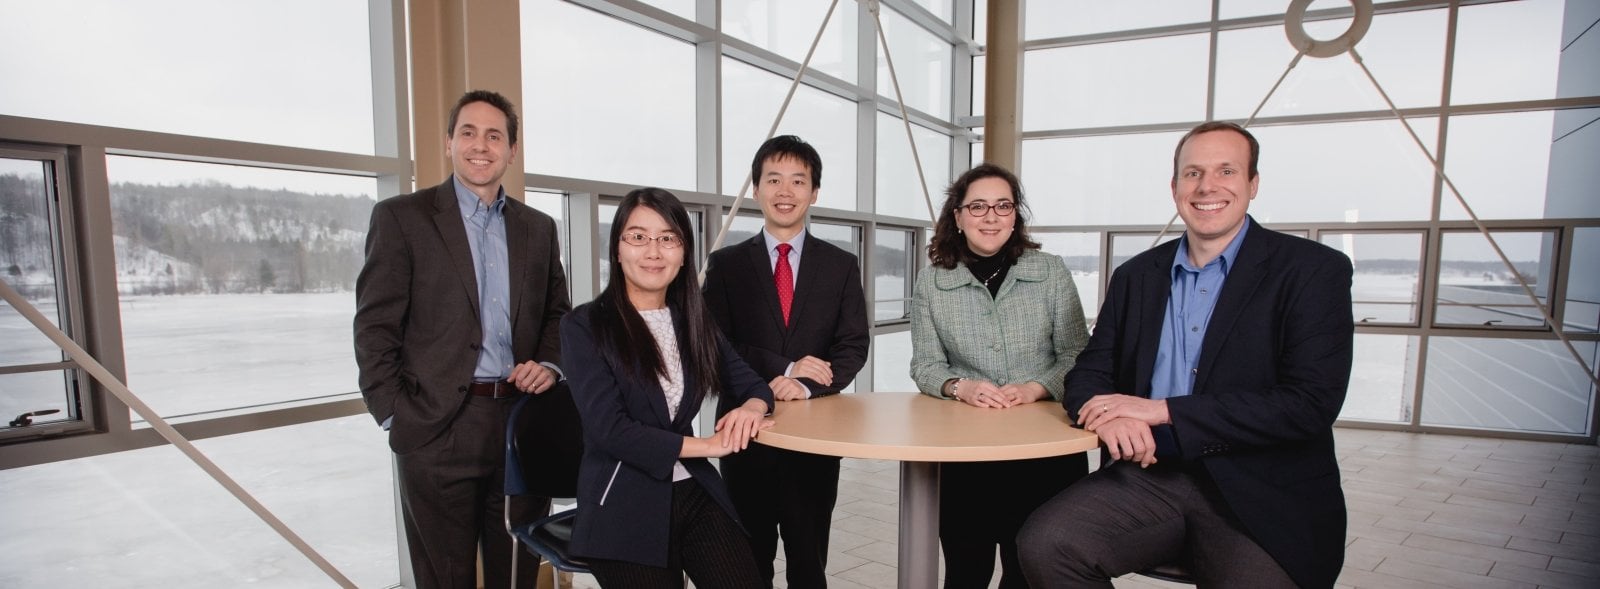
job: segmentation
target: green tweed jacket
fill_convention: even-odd
[[[1064,378],[1088,340],[1084,313],[1072,277],[1060,257],[1035,250],[1027,250],[1008,273],[994,298],[962,263],[953,269],[929,267],[920,275],[914,288],[912,319],[913,354],[909,373],[922,393],[946,399],[941,389],[944,382],[955,377],[986,379],[998,385],[1032,381],[1040,383],[1058,402],[1064,392]]]

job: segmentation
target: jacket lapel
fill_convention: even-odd
[[[1137,347],[1137,390],[1130,393],[1146,397],[1151,393],[1149,376],[1153,374],[1168,302],[1171,294],[1171,268],[1177,249],[1177,239],[1160,246],[1165,249],[1153,258],[1150,265],[1141,269],[1137,277],[1139,284],[1135,284],[1133,290],[1139,293]]]
[[[1241,244],[1237,260],[1229,271],[1206,329],[1197,366],[1199,374],[1192,389],[1196,394],[1204,390],[1204,384],[1213,373],[1212,367],[1238,320],[1253,297],[1266,275],[1266,263],[1277,250],[1276,237],[1249,220],[1250,225],[1246,231],[1245,242]]]
[[[818,240],[814,239],[807,230],[802,236],[803,241],[802,256],[799,272],[795,277],[795,285],[789,323],[790,327],[799,325],[806,309],[806,302],[812,298],[809,294],[815,287],[823,271],[820,252],[820,248],[816,247]],[[792,328],[785,331],[785,348],[787,348],[788,338],[796,331]],[[773,287],[775,300],[776,298],[776,286],[775,281]]]
[[[519,308],[524,289],[526,268],[529,253],[532,249],[533,243],[525,243],[533,238],[529,234],[526,212],[507,196],[504,208],[504,218],[506,237],[508,262],[508,282],[510,302],[509,307],[513,331],[516,326],[516,319],[519,315],[515,310]]]
[[[476,319],[481,320],[480,298],[477,286],[477,279],[471,254],[471,250],[453,183],[453,177],[434,189],[435,195],[433,220],[447,251],[450,260],[468,296]]]
[[[760,293],[760,298],[768,312],[769,317],[778,333],[784,333],[785,326],[780,305],[778,299],[771,259],[766,250],[764,235],[758,232],[754,237],[747,241],[745,245],[747,262],[753,266],[753,271],[751,275],[759,277],[761,284],[754,285],[755,291]]]

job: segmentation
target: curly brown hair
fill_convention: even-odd
[[[960,234],[956,223],[957,207],[961,205],[971,184],[981,179],[993,177],[1001,178],[1009,185],[1016,207],[1014,231],[1000,252],[1009,260],[1017,260],[1027,249],[1040,249],[1040,245],[1029,237],[1026,227],[1029,214],[1019,179],[1010,171],[999,165],[985,162],[969,170],[956,179],[945,191],[946,199],[941,206],[939,217],[934,226],[934,234],[927,248],[930,261],[934,266],[952,270],[959,263],[969,262],[977,257],[968,246],[965,238]]]

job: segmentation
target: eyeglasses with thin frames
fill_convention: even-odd
[[[992,208],[997,216],[1011,216],[1015,211],[1016,205],[1009,201],[1003,201],[993,205],[983,202],[975,202],[964,205],[957,206],[956,209],[965,209],[970,216],[977,217],[982,217],[987,215]]]
[[[655,236],[650,236],[640,232],[624,232],[621,237],[621,242],[637,247],[646,247],[650,242],[655,241],[662,249],[675,249],[681,246],[683,242],[683,238],[675,233],[666,233]]]

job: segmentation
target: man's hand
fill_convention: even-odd
[[[531,360],[514,366],[511,374],[508,379],[519,390],[525,393],[539,394],[548,390],[556,383],[558,379],[554,371],[537,362]]]
[[[810,398],[810,392],[804,384],[792,378],[779,375],[769,382],[769,387],[772,391],[776,401],[783,401],[804,400]]]
[[[1118,418],[1089,429],[1098,435],[1109,451],[1113,460],[1122,460],[1139,463],[1142,469],[1158,462],[1155,456],[1156,448],[1150,425],[1132,418]]]
[[[1119,418],[1127,418],[1141,422],[1147,426],[1163,425],[1171,422],[1166,400],[1155,400],[1120,394],[1096,395],[1079,407],[1077,424],[1090,431],[1095,431],[1102,425]]]
[[[832,386],[833,376],[830,363],[809,355],[794,362],[789,374],[790,378],[808,378],[815,382],[824,386]]]

